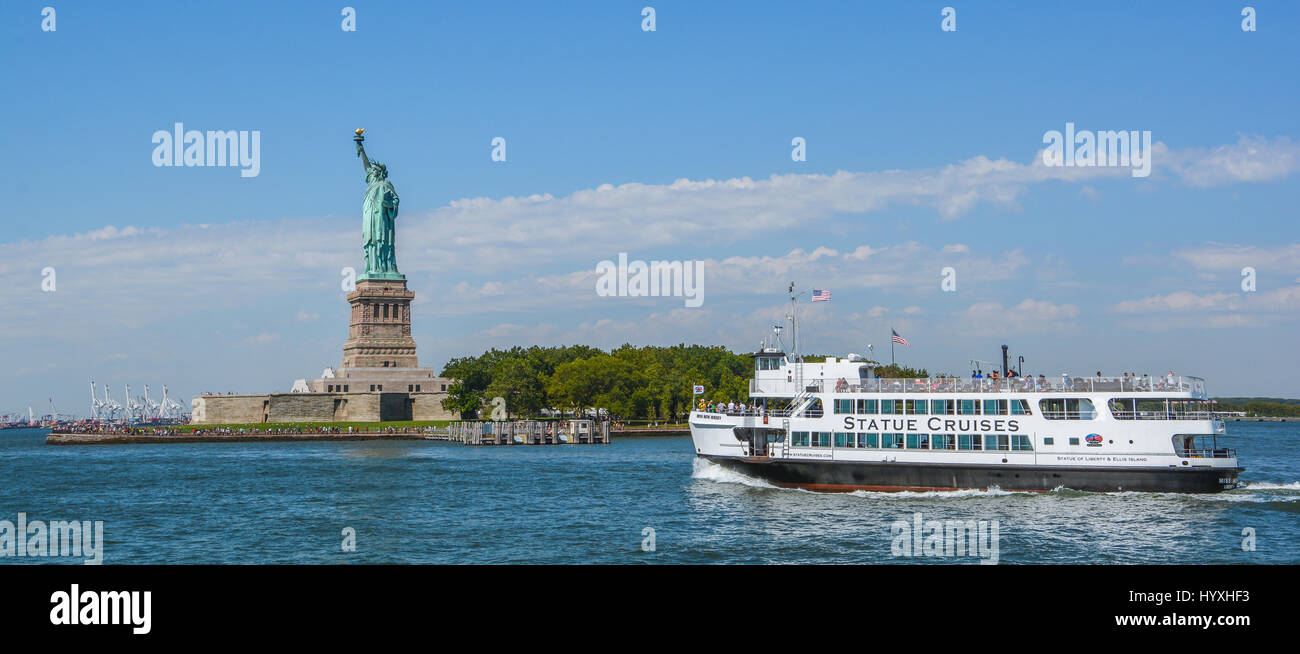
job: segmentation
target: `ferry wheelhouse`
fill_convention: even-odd
[[[1155,377],[1013,377],[994,380],[953,378],[887,379],[876,377],[873,365],[855,356],[805,363],[796,351],[767,346],[754,353],[754,376],[748,388],[753,408],[692,412],[689,423],[697,456],[780,486],[827,491],[922,491],[997,488],[1010,491],[1048,491],[1058,488],[1094,491],[1214,492],[1236,488],[1240,471],[1235,451],[1218,445],[1226,425],[1213,413],[1202,378],[1170,375]]]

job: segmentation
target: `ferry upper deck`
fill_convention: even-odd
[[[1088,393],[1121,394],[1134,397],[1153,396],[1206,400],[1205,381],[1198,377],[1170,374],[1159,376],[1142,375],[1120,376],[1029,376],[994,379],[986,378],[937,377],[908,379],[880,378],[872,376],[872,367],[863,361],[852,357],[839,359],[831,358],[823,362],[798,364],[789,360],[782,351],[766,349],[755,354],[755,375],[749,382],[749,395],[753,397],[786,398],[815,393],[893,393],[912,394],[935,393]]]

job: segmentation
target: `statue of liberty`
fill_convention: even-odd
[[[363,200],[363,246],[366,264],[365,271],[358,279],[406,279],[398,270],[395,259],[395,222],[398,212],[399,199],[392,184],[388,179],[387,167],[382,163],[369,160],[363,148],[363,128],[357,130],[354,139],[357,145],[357,154],[362,160],[368,186]]]

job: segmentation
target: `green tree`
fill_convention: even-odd
[[[530,416],[536,415],[543,406],[545,395],[542,379],[530,364],[530,360],[523,357],[501,359],[491,370],[491,380],[483,394],[484,398],[503,397],[508,417],[517,415]]]
[[[877,367],[874,372],[878,377],[894,379],[917,378],[925,378],[929,377],[928,371],[924,368],[916,369],[894,364],[890,364]]]

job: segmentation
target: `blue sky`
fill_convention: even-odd
[[[833,302],[809,308],[804,336],[809,350],[836,353],[886,347],[891,323],[914,343],[900,360],[954,374],[1008,342],[1034,373],[1168,371],[1207,376],[1212,393],[1297,397],[1295,332],[1300,315],[1300,240],[1297,236],[1299,6],[1255,1],[1258,30],[1242,32],[1241,3],[812,3],[642,2],[633,3],[215,2],[173,3],[9,2],[0,7],[0,59],[6,72],[0,187],[9,190],[0,249],[1,355],[12,370],[0,383],[0,413],[48,403],[84,413],[86,382],[169,385],[174,393],[281,390],[338,362],[347,324],[338,270],[361,265],[358,226],[364,180],[350,140],[353,128],[367,127],[367,152],[387,164],[400,197],[398,261],[417,296],[414,333],[425,366],[494,346],[583,342],[599,345],[699,342],[751,349],[782,310],[780,294],[788,280],[835,291]],[[1151,177],[1138,180],[1117,169],[1045,169],[1037,160],[1044,133],[1069,123],[1086,130],[1149,130],[1156,145]],[[595,265],[622,252],[637,260],[706,260],[705,304],[688,310],[679,298],[601,298],[594,293]],[[260,130],[260,175],[243,179],[234,168],[154,167],[151,135],[178,122],[197,130]],[[957,291],[939,291],[942,267],[958,270]],[[957,32],[939,30],[944,5],[957,9]],[[357,10],[357,31],[339,29],[344,4]],[[492,162],[490,141],[507,139],[507,162]],[[1240,270],[1257,269],[1257,291],[1242,292]],[[792,162],[790,140],[807,140],[807,162]],[[57,271],[57,291],[41,292],[41,269]],[[642,32],[642,6],[656,9],[656,32]],[[57,31],[41,31],[41,10],[55,7]]]

